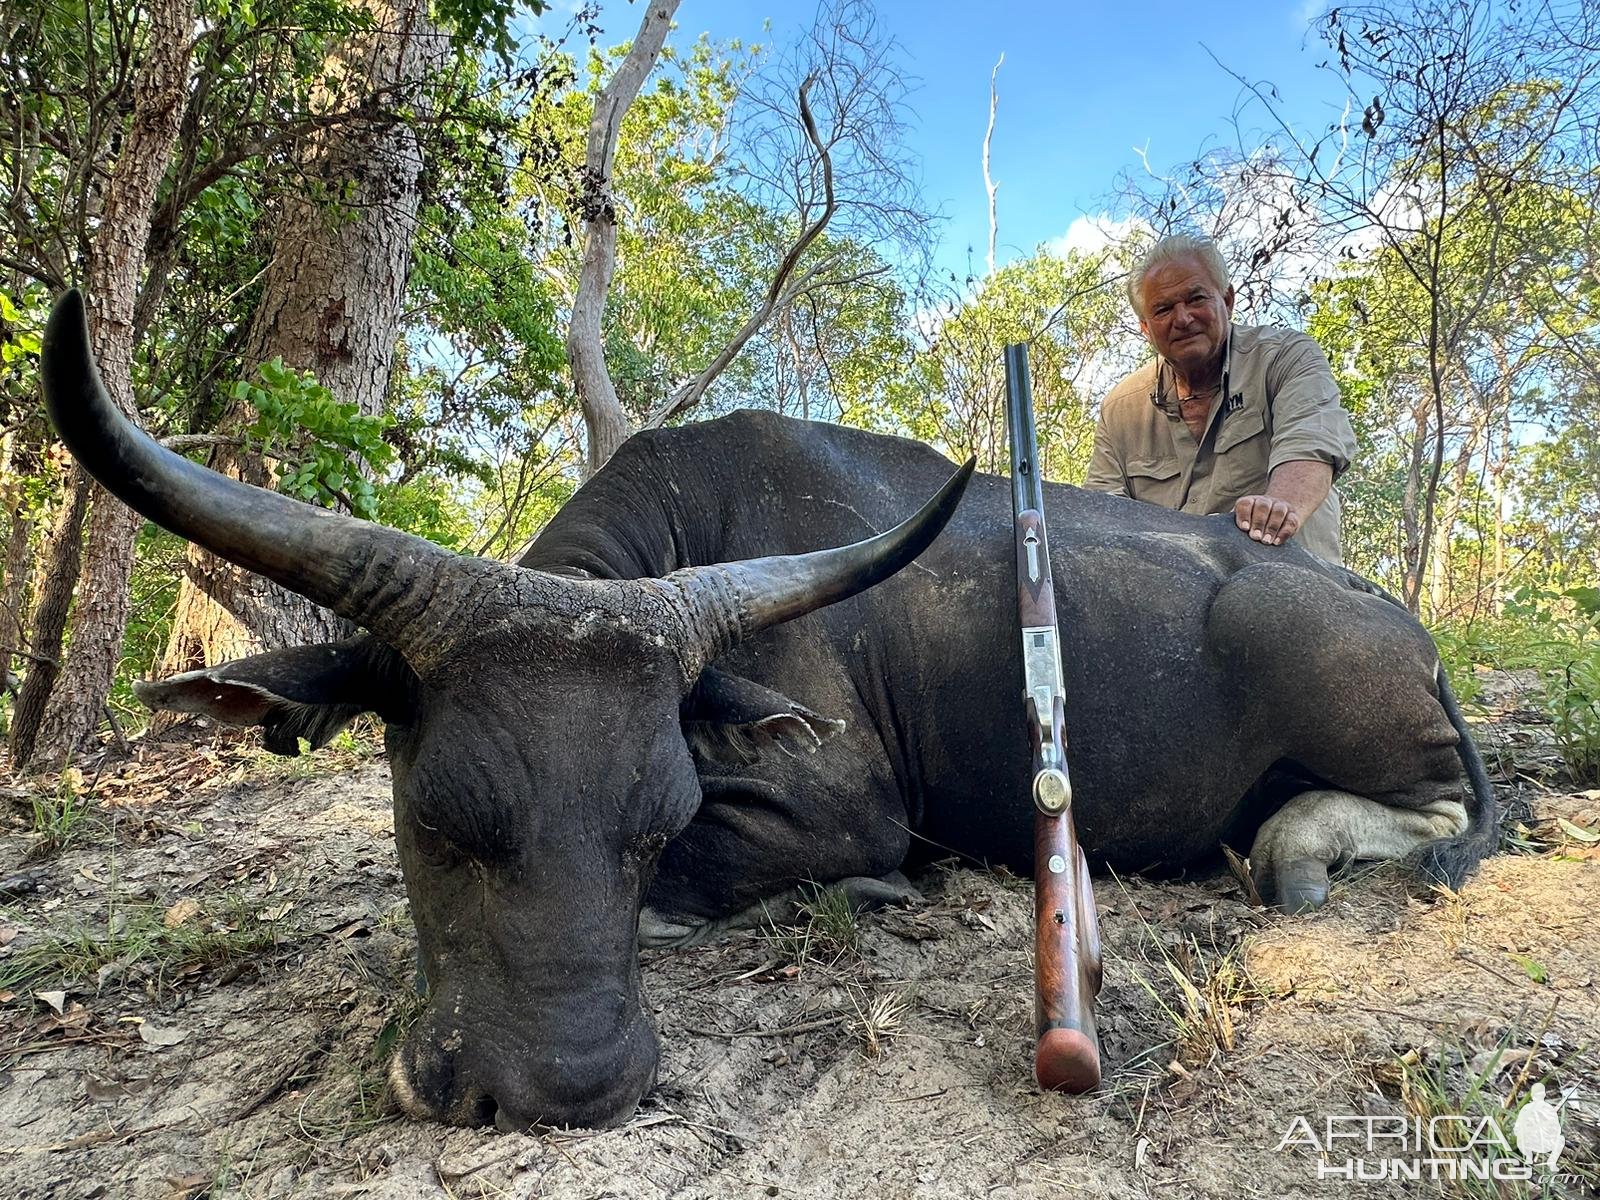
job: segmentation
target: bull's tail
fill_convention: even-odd
[[[1457,751],[1471,789],[1464,802],[1469,825],[1460,834],[1426,843],[1407,856],[1417,879],[1426,886],[1442,885],[1456,891],[1479,862],[1499,848],[1499,811],[1484,764],[1457,701],[1442,662],[1436,662],[1435,672],[1439,701],[1458,736]],[[1403,602],[1379,585],[1346,568],[1347,583],[1354,588],[1380,598],[1406,611]]]
[[[1443,665],[1436,666],[1436,679],[1440,702],[1458,735],[1457,751],[1469,783],[1469,795],[1463,800],[1469,824],[1459,835],[1426,843],[1414,850],[1409,860],[1418,880],[1426,885],[1442,885],[1456,891],[1480,861],[1498,847],[1499,811],[1483,761],[1455,697]]]

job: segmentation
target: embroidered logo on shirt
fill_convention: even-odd
[[[1229,398],[1226,405],[1225,414],[1231,414],[1243,408],[1245,401],[1242,394],[1235,394]]]

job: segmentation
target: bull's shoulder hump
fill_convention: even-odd
[[[634,453],[654,451],[670,454],[688,454],[703,462],[707,457],[747,465],[761,461],[797,463],[816,457],[841,458],[862,461],[894,462],[910,458],[948,465],[950,460],[931,447],[914,439],[866,431],[829,422],[802,420],[763,409],[737,409],[712,419],[636,433],[623,445]]]

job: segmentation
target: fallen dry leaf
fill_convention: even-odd
[[[169,1176],[166,1181],[171,1190],[169,1194],[171,1200],[188,1200],[201,1194],[214,1180],[212,1175],[193,1174],[180,1176]]]
[[[147,1021],[140,1023],[138,1030],[140,1039],[150,1045],[160,1047],[173,1046],[185,1040],[189,1035],[189,1030],[173,1027],[164,1028],[153,1026]]]
[[[178,928],[201,912],[201,904],[196,900],[188,897],[179,900],[166,909],[163,920],[165,927],[169,929]]]
[[[1585,843],[1593,843],[1600,842],[1600,833],[1581,827],[1562,817],[1557,817],[1557,822],[1562,831],[1570,837]]]
[[[63,1015],[46,1019],[40,1028],[44,1032],[78,1032],[87,1028],[94,1020],[94,1014],[80,1003],[73,1003]]]
[[[54,991],[39,991],[34,993],[35,997],[53,1009],[58,1016],[64,1012],[66,997],[65,991],[56,990]]]

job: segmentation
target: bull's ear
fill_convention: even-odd
[[[142,681],[134,685],[136,694],[148,707],[202,715],[230,725],[262,725],[267,749],[281,755],[298,756],[300,738],[319,749],[363,711],[373,711],[389,720],[404,719],[410,708],[416,679],[395,653],[373,639],[364,637],[342,642],[276,650],[209,668],[184,673],[161,681]]]
[[[707,667],[681,706],[686,740],[697,757],[727,765],[748,765],[773,748],[791,755],[813,752],[845,728],[844,721],[823,717],[786,696],[740,676]]]

